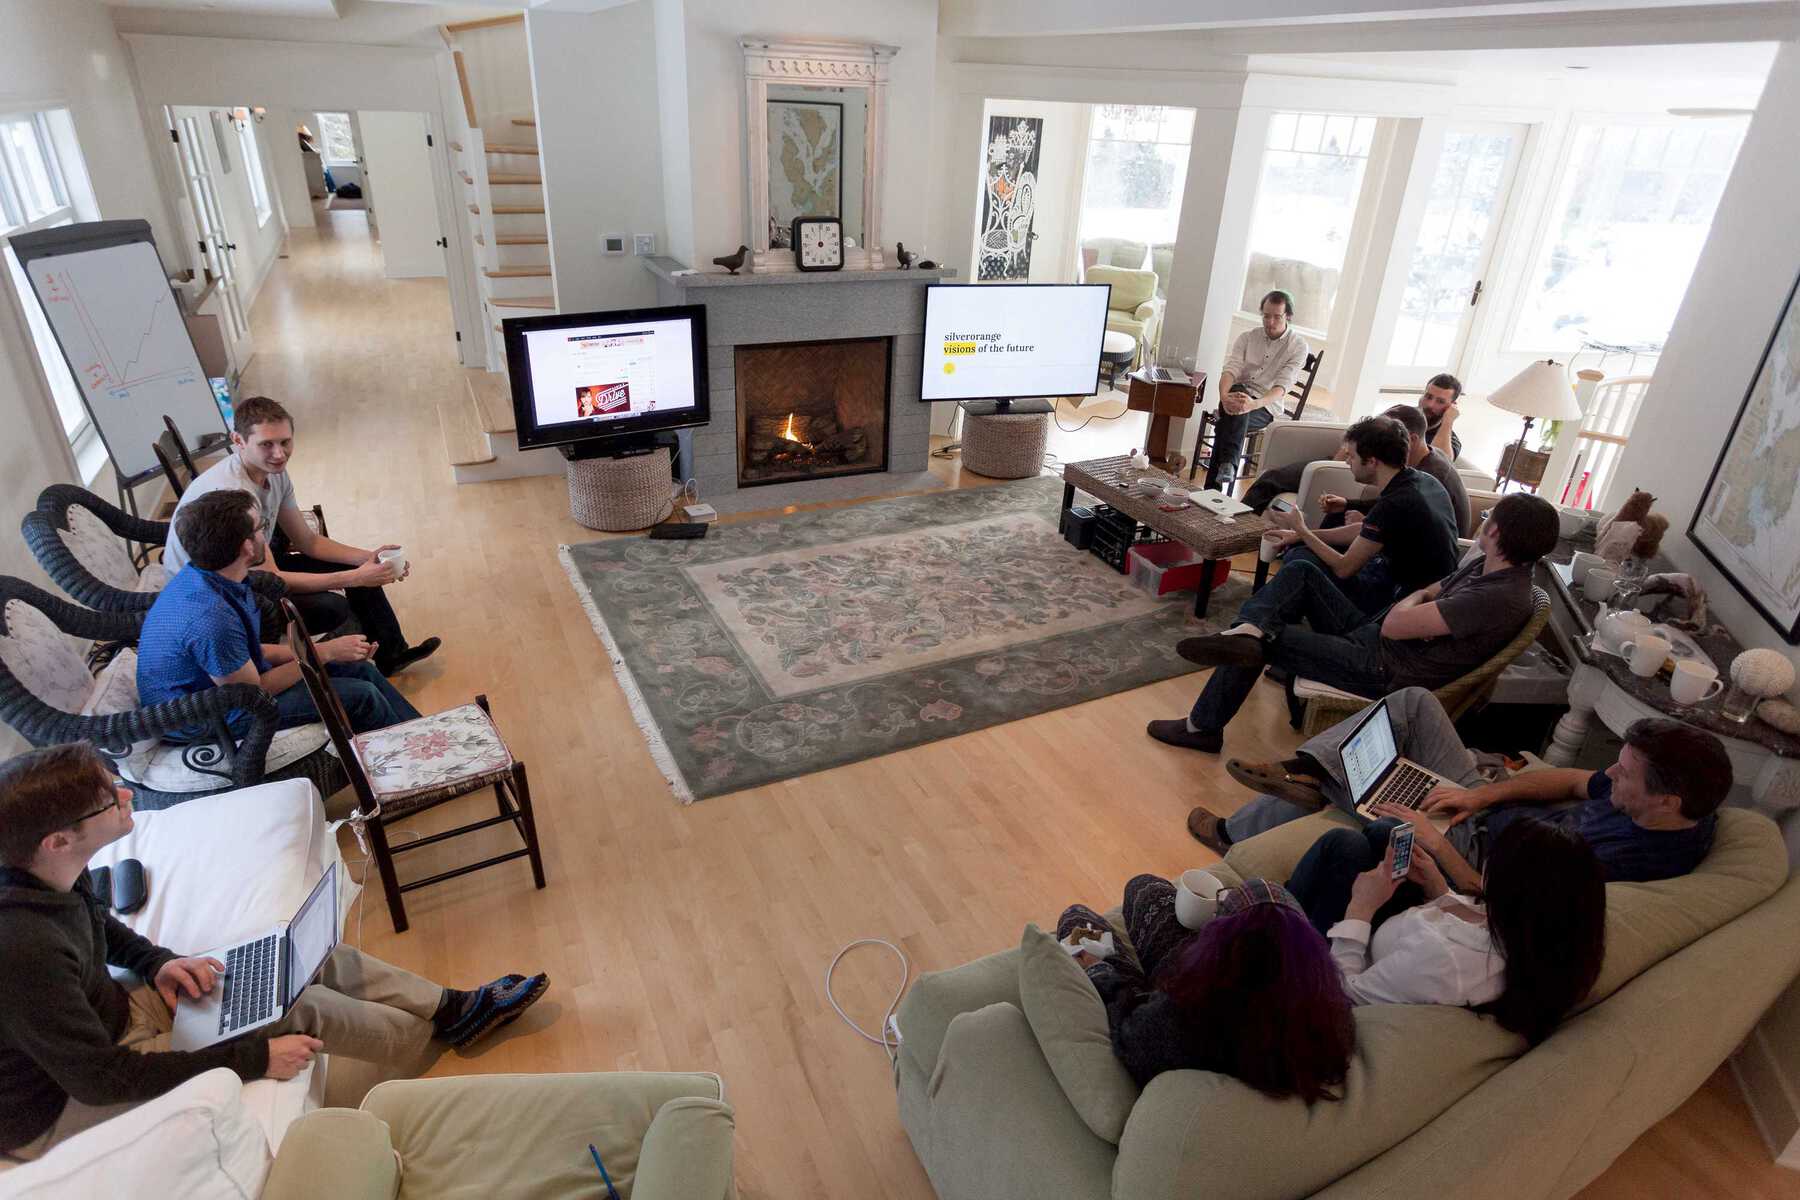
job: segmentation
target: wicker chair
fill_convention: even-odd
[[[1492,693],[1502,672],[1538,639],[1550,617],[1550,597],[1544,589],[1533,586],[1533,613],[1511,642],[1475,670],[1434,690],[1434,694],[1453,721],[1483,704]],[[1304,718],[1297,722],[1309,738],[1361,711],[1376,698],[1360,696],[1307,679],[1300,679],[1290,685],[1289,701],[1291,713],[1304,703]]]
[[[134,790],[138,806],[154,810],[200,796],[280,779],[306,777],[326,795],[343,786],[344,777],[320,724],[276,732],[276,702],[255,685],[233,684],[144,708],[138,703],[135,651],[123,650],[97,677],[90,673],[83,653],[87,640],[135,643],[144,619],[142,612],[99,612],[80,607],[15,578],[0,576],[0,718],[35,747],[75,741],[92,742]],[[195,726],[214,728],[215,740],[180,744],[164,741],[164,735]],[[250,714],[250,728],[241,742],[232,738],[224,722],[233,709]]]

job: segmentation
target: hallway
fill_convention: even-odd
[[[549,886],[538,892],[522,860],[407,895],[411,932],[395,936],[377,887],[348,921],[346,940],[451,986],[468,986],[506,971],[548,971],[552,991],[516,1028],[466,1059],[447,1054],[433,1074],[666,1069],[719,1071],[737,1111],[737,1174],[745,1200],[927,1200],[933,1193],[899,1125],[886,1058],[842,1025],[823,995],[823,971],[838,948],[856,937],[885,937],[903,946],[917,971],[941,969],[1014,944],[1025,921],[1048,922],[1069,901],[1114,904],[1123,881],[1141,870],[1171,875],[1213,859],[1182,830],[1187,808],[1205,796],[1228,808],[1248,798],[1214,758],[1162,750],[1144,742],[1144,721],[1185,709],[1195,688],[1191,677],[684,808],[674,803],[639,734],[609,662],[556,558],[557,544],[605,538],[572,522],[560,476],[456,486],[446,462],[433,405],[446,389],[462,389],[444,280],[386,280],[360,213],[323,211],[316,231],[296,231],[251,312],[256,351],[241,392],[278,398],[297,418],[292,476],[301,505],[323,504],[334,536],[353,545],[404,544],[413,574],[389,593],[411,640],[441,635],[444,649],[395,681],[424,712],[486,696],[513,752],[529,766]],[[1635,1146],[1586,1196],[1800,1197],[1797,1177],[1770,1166],[1733,1086],[1721,1075]],[[873,1028],[893,989],[891,959],[859,951],[839,969],[835,987],[848,1012]],[[1276,688],[1253,696],[1233,753],[1276,758],[1294,743]],[[415,877],[501,849],[506,834],[493,830],[401,858],[402,877]],[[483,794],[406,825],[428,833],[491,803]],[[345,830],[346,858],[361,855]]]

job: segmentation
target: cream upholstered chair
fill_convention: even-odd
[[[1125,333],[1137,340],[1139,361],[1143,361],[1154,348],[1160,333],[1162,302],[1156,295],[1157,276],[1153,271],[1096,265],[1085,273],[1088,284],[1108,284],[1111,288],[1106,325],[1107,330]]]

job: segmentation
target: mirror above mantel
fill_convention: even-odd
[[[837,217],[842,223],[844,236],[856,245],[844,254],[845,269],[882,269],[880,186],[884,158],[888,65],[899,48],[880,44],[747,38],[741,40],[746,88],[746,166],[749,224],[744,241],[751,247],[755,273],[796,271],[792,249],[787,245],[793,219],[798,216]]]

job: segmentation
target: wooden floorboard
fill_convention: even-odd
[[[933,1193],[899,1125],[886,1058],[839,1023],[823,998],[823,970],[840,945],[870,935],[900,941],[919,970],[942,969],[1015,943],[1025,921],[1050,922],[1072,900],[1108,905],[1136,872],[1172,874],[1214,859],[1185,835],[1182,818],[1197,800],[1232,810],[1248,796],[1225,777],[1221,761],[1148,742],[1143,722],[1185,712],[1199,680],[1192,675],[817,774],[683,807],[673,802],[556,555],[558,544],[603,538],[570,520],[564,480],[547,476],[457,487],[445,466],[434,404],[443,395],[466,399],[443,280],[386,280],[361,212],[323,211],[318,232],[297,230],[252,312],[256,349],[244,390],[279,397],[297,416],[293,476],[302,503],[324,503],[335,535],[354,544],[405,543],[414,572],[389,592],[410,637],[442,636],[443,651],[395,681],[423,711],[452,706],[484,691],[513,750],[528,764],[550,886],[535,892],[525,862],[510,863],[408,895],[412,931],[396,936],[377,892],[347,931],[369,951],[455,986],[469,986],[508,971],[548,970],[553,988],[513,1032],[468,1057],[446,1056],[434,1074],[667,1068],[720,1071],[738,1112],[738,1176],[746,1200],[927,1200]],[[1648,1134],[1583,1195],[1589,1200],[1652,1196],[1800,1197],[1800,1178],[1769,1164],[1733,1086],[1719,1077]],[[1294,746],[1277,688],[1260,685],[1230,735],[1231,755],[1271,757]],[[839,995],[867,1026],[878,1022],[895,968],[882,952],[856,952],[839,968]],[[1114,452],[1142,438],[1141,413],[1052,436],[1051,451],[1068,458]],[[493,829],[458,846],[421,849],[404,868],[420,874],[503,841]],[[490,806],[481,795],[408,824],[425,832]],[[959,484],[955,462],[933,459],[933,470]]]

